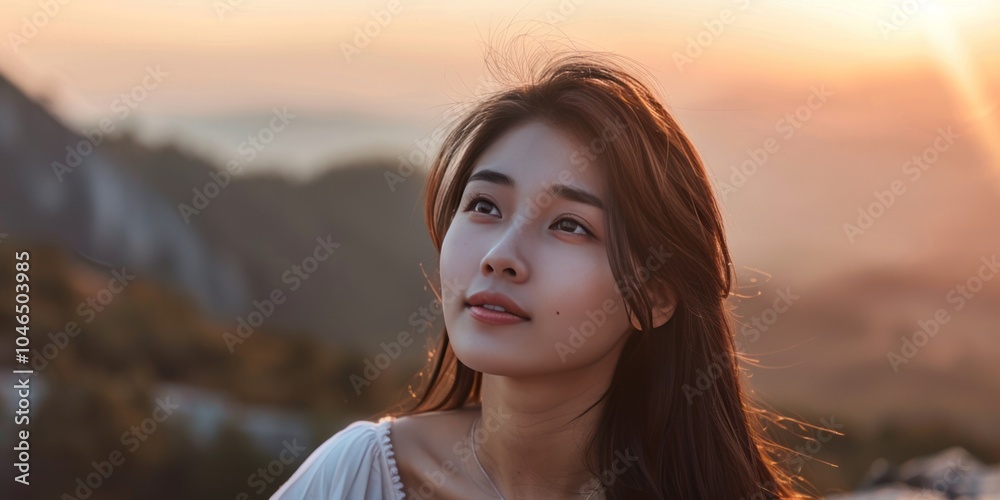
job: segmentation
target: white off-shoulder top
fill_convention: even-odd
[[[368,421],[355,421],[329,438],[313,451],[287,481],[272,495],[271,500],[318,499],[381,500],[399,500],[405,497],[390,439],[390,427],[395,417],[385,416],[376,423]]]

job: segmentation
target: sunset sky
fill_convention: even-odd
[[[649,66],[666,84],[683,93],[719,73],[750,75],[764,81],[812,78],[855,72],[899,70],[928,63],[928,28],[947,22],[940,14],[949,14],[969,53],[985,69],[998,60],[999,32],[1000,4],[986,0],[940,2],[941,7],[928,0],[909,19],[893,16],[896,8],[916,1],[816,1],[788,0],[619,2],[575,0],[514,2],[401,2],[382,31],[348,63],[340,44],[354,42],[355,31],[374,19],[370,13],[388,9],[387,1],[331,2],[314,1],[208,0],[186,1],[64,0],[50,20],[12,54],[13,34],[21,34],[25,21],[42,12],[37,1],[12,1],[0,5],[0,33],[4,33],[4,67],[14,72],[31,69],[29,78],[66,86],[81,100],[75,113],[98,112],[103,100],[134,84],[147,64],[160,65],[173,76],[161,96],[149,104],[150,111],[200,113],[253,109],[268,101],[314,106],[320,109],[409,114],[423,112],[427,102],[443,97],[447,88],[479,73],[483,39],[509,25],[515,32],[532,20],[550,21],[583,46],[623,53]],[[713,21],[721,19],[724,8],[730,11],[729,21],[696,61],[679,72],[672,58]]]
[[[227,119],[267,114],[277,105],[324,123],[331,117],[358,125],[330,125],[288,140],[300,152],[325,134],[339,136],[326,141],[327,152],[350,155],[350,144],[374,147],[411,143],[430,132],[448,104],[472,94],[483,74],[484,43],[510,33],[549,28],[549,35],[564,34],[581,48],[613,51],[644,64],[679,116],[713,112],[717,120],[748,110],[771,114],[784,98],[797,103],[812,85],[823,83],[840,90],[881,89],[929,79],[940,81],[950,97],[949,109],[969,120],[980,120],[996,108],[996,94],[988,95],[1000,77],[1000,5],[991,1],[832,1],[780,0],[617,2],[591,0],[538,0],[515,3],[457,1],[416,2],[400,1],[372,39],[348,60],[343,47],[356,42],[358,31],[376,26],[378,12],[387,12],[391,4],[383,0],[350,2],[233,0],[50,0],[49,15],[36,0],[0,3],[0,70],[32,94],[46,97],[59,115],[81,127],[109,115],[116,97],[141,83],[148,67],[157,67],[168,75],[135,110],[134,119],[189,137],[217,134]],[[848,130],[864,117],[844,108],[838,126]],[[995,114],[978,127],[984,136],[997,133]],[[909,113],[934,114],[934,110],[907,109]],[[1000,161],[1000,151],[993,145],[992,157]],[[222,132],[209,141],[227,140]]]

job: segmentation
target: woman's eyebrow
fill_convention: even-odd
[[[568,200],[593,206],[603,211],[605,208],[603,203],[599,197],[587,191],[564,184],[555,183],[550,184],[547,191],[554,196]],[[492,183],[511,188],[515,187],[515,183],[513,179],[507,175],[490,169],[481,169],[470,176],[468,183],[475,181],[483,181]]]

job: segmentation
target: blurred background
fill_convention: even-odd
[[[781,413],[843,434],[824,433],[789,422],[770,428],[793,451],[788,460],[824,495],[873,495],[875,486],[899,499],[921,486],[943,497],[1000,489],[1000,379],[1000,222],[1000,5],[988,0],[804,1],[782,0],[615,2],[604,0],[539,0],[512,2],[369,0],[350,2],[235,0],[17,0],[0,3],[0,317],[3,330],[0,437],[7,464],[17,463],[18,431],[30,430],[30,488],[15,482],[16,466],[0,488],[3,498],[267,498],[318,444],[352,421],[371,417],[405,397],[443,323],[425,277],[438,269],[423,219],[424,170],[440,139],[471,100],[495,88],[482,63],[488,46],[541,25],[566,48],[611,51],[639,62],[704,157],[724,208],[740,288],[732,303],[755,397]],[[17,359],[17,258],[30,254],[30,356]],[[30,369],[30,398],[18,397],[18,370]],[[14,420],[28,404],[30,425]]]

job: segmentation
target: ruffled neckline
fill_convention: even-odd
[[[402,482],[394,455],[395,454],[390,437],[391,425],[395,419],[393,416],[386,416],[379,419],[376,428],[378,436],[378,441],[386,461],[398,499],[405,499],[404,487]]]

